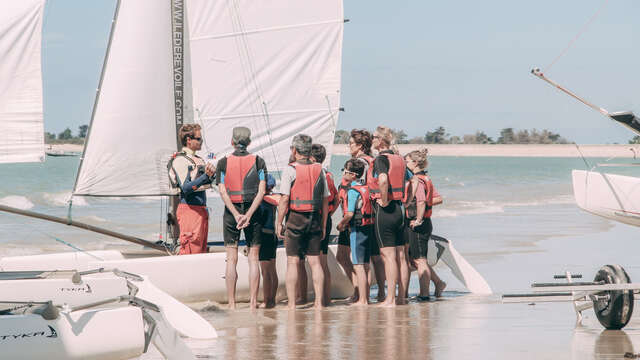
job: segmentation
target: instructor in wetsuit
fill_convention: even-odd
[[[169,172],[170,182],[180,190],[180,202],[177,208],[176,216],[180,230],[180,249],[179,254],[207,253],[208,223],[209,216],[206,206],[206,189],[210,187],[214,176],[215,168],[212,164],[205,164],[204,160],[195,154],[201,149],[202,141],[201,127],[197,124],[184,124],[179,131],[179,138],[183,146],[182,150],[174,155],[170,161]]]
[[[372,172],[372,178],[368,183],[372,198],[375,202],[374,210],[375,214],[374,231],[384,264],[388,289],[388,294],[382,306],[393,306],[406,303],[405,295],[409,277],[408,266],[404,250],[404,218],[402,208],[402,203],[405,179],[408,179],[404,159],[390,149],[393,142],[393,135],[390,129],[384,126],[378,126],[372,137],[372,145],[379,152],[374,161]],[[398,287],[398,294],[396,302],[396,283]]]
[[[231,145],[236,149],[232,154],[225,157],[218,162],[217,181],[219,191],[225,206],[225,211],[223,217],[223,235],[227,258],[225,276],[228,297],[229,309],[235,309],[235,297],[237,278],[238,244],[240,237],[240,232],[243,230],[249,252],[248,258],[249,268],[250,308],[255,309],[258,305],[257,300],[260,278],[259,257],[261,234],[260,214],[256,212],[262,202],[266,189],[266,181],[267,169],[264,161],[261,157],[248,153],[247,148],[251,142],[251,134],[250,129],[243,127],[233,128]]]
[[[320,259],[322,241],[325,236],[328,212],[328,203],[329,193],[324,170],[320,163],[314,163],[310,160],[312,145],[312,139],[309,135],[299,134],[294,137],[291,146],[291,163],[282,171],[280,192],[282,196],[278,206],[278,217],[276,223],[276,232],[279,237],[284,237],[287,256],[286,287],[289,309],[295,309],[296,301],[296,292],[299,274],[298,267],[300,259],[306,256],[310,264],[315,294],[315,307],[320,308],[324,306],[324,274]],[[287,213],[286,225],[284,233],[282,223]]]

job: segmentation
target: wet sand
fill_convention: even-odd
[[[636,311],[627,327],[621,331],[605,331],[598,322],[592,310],[585,310],[582,326],[575,327],[575,315],[571,303],[501,304],[500,294],[516,291],[528,291],[530,282],[552,281],[552,276],[566,270],[583,274],[585,279],[591,279],[603,264],[619,263],[623,265],[633,281],[640,281],[640,268],[636,259],[640,244],[637,240],[637,228],[611,222],[584,213],[584,220],[607,226],[594,226],[590,235],[569,235],[528,242],[524,248],[491,241],[490,234],[496,232],[498,216],[489,214],[478,218],[487,228],[475,227],[479,237],[486,237],[486,241],[457,241],[456,247],[486,279],[495,291],[495,296],[477,296],[464,292],[462,285],[453,278],[450,271],[439,265],[435,269],[449,285],[441,300],[426,302],[411,301],[409,305],[389,309],[372,306],[362,308],[341,304],[317,311],[311,308],[301,308],[289,312],[283,303],[273,310],[250,311],[245,303],[235,313],[213,305],[201,311],[202,315],[216,327],[220,338],[209,341],[186,340],[198,358],[229,359],[418,359],[623,359],[625,353],[640,353],[640,311]],[[154,348],[141,359],[162,359]],[[410,291],[414,297],[417,292],[414,277]],[[479,244],[484,250],[481,255],[475,252]]]

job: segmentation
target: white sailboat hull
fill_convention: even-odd
[[[146,276],[157,287],[182,302],[212,301],[226,303],[227,299],[225,280],[226,253],[215,253],[173,256],[158,256],[130,259],[126,259],[117,251],[102,252],[72,253],[64,253],[0,258],[0,269],[4,271],[43,270],[63,270],[76,269],[81,271],[99,268],[116,269]],[[352,294],[353,289],[343,270],[337,263],[335,256],[338,247],[333,245],[329,247],[328,263],[332,277],[331,297],[336,298],[346,298]],[[237,300],[246,302],[249,298],[248,263],[246,257],[240,255],[237,267],[238,278],[237,287]],[[284,248],[278,248],[276,262],[279,281],[279,294],[285,294],[286,253]],[[105,255],[110,259],[102,261],[95,260],[91,255]],[[308,270],[308,282],[312,284],[311,273]]]
[[[45,320],[42,316],[35,314],[13,315],[0,315],[0,353],[3,359],[19,360],[24,359],[53,359],[68,360],[75,359],[90,360],[109,360],[128,359],[142,355],[145,343],[144,332],[144,326],[141,309],[136,307],[121,307],[123,308],[86,310],[69,313],[60,313],[59,317],[53,320]]]
[[[617,175],[591,171],[573,170],[572,172],[574,196],[578,206],[584,210],[596,215],[631,225],[640,226],[640,178],[627,176]]]

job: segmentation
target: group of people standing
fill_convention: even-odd
[[[331,216],[338,209],[342,209],[342,219],[335,226],[339,232],[336,258],[354,286],[354,293],[350,300],[357,305],[369,304],[370,285],[373,281],[371,266],[378,286],[377,300],[382,307],[407,304],[410,269],[417,269],[420,282],[419,300],[428,300],[430,281],[435,283],[435,296],[440,296],[446,285],[427,263],[427,243],[432,231],[431,217],[432,207],[442,202],[426,172],[427,150],[412,151],[403,157],[393,150],[393,134],[389,128],[380,125],[373,134],[366,130],[352,130],[349,145],[351,157],[344,165],[341,184],[336,188],[332,174],[322,166],[327,152],[321,144],[312,144],[312,138],[302,133],[293,137],[289,164],[281,172],[279,189],[275,189],[275,179],[269,174],[264,159],[247,151],[251,141],[250,129],[243,127],[233,128],[231,144],[236,151],[218,161],[217,168],[195,155],[202,143],[201,130],[197,124],[187,124],[180,129],[179,136],[184,147],[170,162],[170,180],[180,191],[180,203],[177,210],[177,220],[180,227],[180,254],[207,252],[208,215],[204,190],[216,183],[225,207],[223,222],[223,234],[227,260],[225,275],[229,307],[234,309],[237,277],[238,244],[243,231],[248,251],[250,293],[250,308],[257,308],[260,274],[263,278],[263,308],[275,307],[278,283],[275,262],[278,239],[284,240],[287,258],[286,287],[289,308],[294,309],[297,304],[306,302],[307,284],[305,261],[309,264],[315,297],[314,306],[320,308],[330,304],[331,279],[327,259],[331,229]],[[373,157],[372,148],[378,151]]]

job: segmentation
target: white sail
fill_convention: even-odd
[[[190,86],[182,74],[183,66],[178,69],[181,73],[178,77],[174,64],[174,55],[171,2],[154,0],[121,0],[118,5],[102,75],[100,88],[97,96],[84,154],[77,177],[73,195],[98,196],[149,196],[170,194],[166,165],[171,154],[177,150],[176,127],[176,96],[174,90],[174,77],[184,89]],[[181,94],[187,101],[191,101],[189,94]]]
[[[329,160],[340,106],[341,58],[344,20],[342,0],[324,0],[302,1],[294,0],[260,1],[245,0],[231,1],[190,0],[187,7],[191,43],[195,121],[203,125],[206,150],[219,156],[231,153],[231,129],[236,126],[248,126],[252,131],[252,143],[248,150],[258,153],[265,159],[270,170],[278,170],[287,164],[290,143],[293,136],[301,132],[312,136],[315,142],[326,146]]]
[[[44,161],[43,97],[41,67],[42,19],[45,0],[21,0],[19,1],[0,1],[0,163],[31,162]]]

